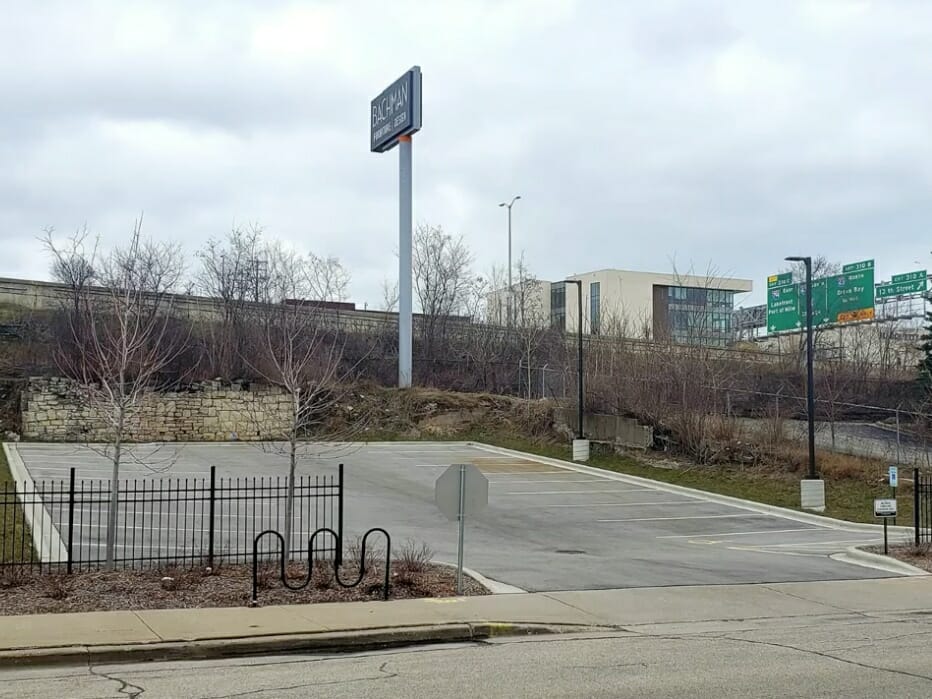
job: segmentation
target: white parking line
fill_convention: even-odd
[[[817,531],[826,531],[822,528],[811,527],[807,528],[774,530],[764,530],[744,532],[735,532],[717,533],[697,535],[696,534],[676,535],[667,535],[654,537],[660,539],[695,538],[706,538],[732,536],[742,536],[781,533]]]
[[[533,480],[514,480],[502,481],[503,483],[512,484],[527,484],[558,483],[579,483],[602,482],[606,481],[603,479],[592,479],[578,480],[566,479],[544,480],[535,479]],[[487,476],[492,475],[498,475],[496,474],[486,474]]]
[[[593,490],[571,491],[564,490],[546,491],[522,491],[502,493],[497,493],[498,496],[516,496],[541,495],[587,494],[621,493],[628,492],[659,492],[649,488],[634,488],[632,489],[607,489]]]
[[[736,518],[758,517],[765,516],[758,513],[751,513],[747,514],[706,515],[688,516],[665,517],[643,518],[619,519],[604,519],[596,520],[596,522],[603,523],[628,522],[655,521],[682,520],[705,519]],[[702,538],[704,535],[693,534],[691,538]]]
[[[655,502],[611,503],[592,503],[570,504],[534,505],[527,507],[520,507],[521,510],[536,509],[567,508],[586,508],[609,507],[620,507],[639,506],[662,505],[697,504],[706,504],[692,501],[659,501]]]
[[[565,473],[562,471],[530,471],[508,472],[498,472],[493,471],[484,473],[488,479],[489,476],[515,476],[517,475],[524,476],[536,474],[550,474]],[[506,483],[511,481],[502,481]]]

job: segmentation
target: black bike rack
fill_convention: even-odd
[[[259,543],[262,538],[269,535],[274,536],[279,542],[280,561],[279,578],[285,588],[296,592],[306,588],[312,580],[314,563],[313,554],[316,537],[323,533],[332,535],[335,539],[337,552],[342,550],[340,534],[329,528],[321,528],[312,533],[308,541],[308,568],[306,578],[295,586],[287,581],[286,568],[289,551],[284,540],[284,536],[276,530],[271,529],[263,531],[255,537],[253,547],[252,585],[251,606],[258,606],[258,577]],[[386,556],[383,589],[383,599],[388,601],[389,593],[391,557],[391,537],[384,528],[371,528],[363,535],[361,545],[359,574],[355,581],[345,582],[340,578],[340,567],[342,562],[334,562],[334,580],[343,588],[352,588],[358,586],[366,575],[366,548],[368,537],[374,533],[381,533],[386,538]]]

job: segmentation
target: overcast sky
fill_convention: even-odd
[[[424,128],[414,139],[416,221],[438,224],[467,238],[482,272],[506,256],[506,217],[498,202],[520,193],[514,209],[514,250],[525,251],[530,269],[545,280],[605,267],[665,272],[708,269],[761,282],[789,254],[823,254],[840,263],[876,257],[878,278],[932,264],[932,2],[925,0],[834,1],[504,0],[285,2],[261,1],[0,2],[0,276],[48,278],[48,265],[35,238],[47,226],[66,234],[85,224],[108,244],[123,239],[143,210],[147,233],[182,242],[192,254],[205,239],[251,221],[301,249],[339,257],[352,273],[352,300],[378,305],[382,279],[397,277],[397,150],[378,155],[368,152],[368,101],[414,63],[424,74]],[[764,302],[759,290],[747,302]]]

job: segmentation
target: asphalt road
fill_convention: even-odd
[[[477,464],[490,480],[490,506],[483,515],[467,523],[465,564],[493,579],[528,590],[545,591],[698,584],[801,581],[885,577],[888,573],[835,561],[829,556],[855,544],[878,543],[879,535],[842,527],[820,526],[713,502],[700,495],[688,496],[628,480],[593,475],[525,459],[499,455],[478,448],[434,443],[388,443],[334,448],[303,460],[298,472],[307,474],[334,473],[340,460],[346,464],[346,527],[350,537],[374,526],[388,529],[396,546],[408,539],[429,544],[440,561],[456,560],[456,525],[443,517],[434,504],[434,482],[449,464],[465,462]],[[196,477],[205,475],[213,463],[222,475],[280,475],[288,472],[285,458],[246,444],[220,445],[177,445],[158,452],[159,468],[169,467],[156,476]],[[110,474],[104,458],[83,447],[68,445],[21,444],[17,447],[33,479],[63,478],[72,464],[78,469],[78,478],[102,478]],[[127,463],[123,477],[154,477],[143,464],[146,446],[138,449],[138,463]],[[155,536],[152,531],[141,531],[138,536]]]
[[[337,656],[279,656],[210,661],[0,670],[0,698],[23,699],[58,697],[81,699],[184,697],[194,699],[253,699],[395,697],[430,699],[437,697],[636,697],[640,699],[679,697],[724,699],[771,698],[924,698],[932,695],[932,673],[928,662],[932,623],[927,615],[904,618],[852,616],[841,618],[812,617],[756,628],[709,631],[685,628],[673,634],[625,633],[514,638],[475,644],[424,647]]]

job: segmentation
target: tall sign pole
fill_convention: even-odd
[[[370,151],[382,153],[399,144],[399,299],[398,386],[404,388],[412,385],[412,271],[413,145],[411,136],[421,128],[422,95],[422,83],[420,67],[414,66],[390,85],[371,102],[370,141]]]
[[[399,262],[399,333],[398,349],[399,353],[398,376],[398,385],[401,389],[412,385],[412,346],[413,342],[412,281],[412,216],[413,143],[410,134],[399,138]]]

